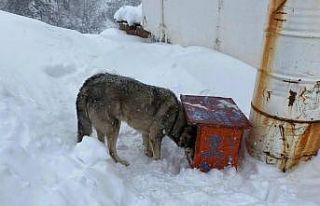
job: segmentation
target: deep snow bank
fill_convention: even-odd
[[[182,151],[175,146],[168,138],[164,140],[162,150],[162,160],[153,161],[144,156],[140,135],[125,125],[121,128],[120,141],[118,145],[119,155],[132,164],[128,167],[116,164],[111,160],[105,147],[93,137],[87,137],[81,144],[76,144],[76,129],[75,100],[78,89],[87,77],[97,72],[106,71],[113,72],[133,77],[150,84],[171,88],[175,93],[212,95],[233,97],[243,111],[248,115],[255,74],[254,69],[234,59],[211,50],[198,47],[183,48],[175,45],[155,44],[148,44],[135,37],[129,37],[116,30],[107,30],[100,35],[82,35],[76,32],[50,26],[40,22],[17,16],[0,11],[0,183],[0,198],[1,206],[37,206],[52,205],[56,206],[135,205],[300,205],[318,205],[320,201],[318,193],[320,186],[320,158],[314,159],[290,174],[282,174],[277,169],[256,161],[245,155],[242,167],[237,174],[232,168],[221,171],[213,170],[206,175],[188,167]]]

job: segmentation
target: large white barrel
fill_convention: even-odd
[[[269,19],[267,28],[265,34],[265,42],[261,66],[258,73],[250,117],[253,127],[247,139],[247,147],[248,151],[252,156],[264,161],[269,164],[274,164],[280,167],[284,171],[296,165],[302,159],[308,159],[317,154],[320,146],[320,0],[271,0],[269,8]]]

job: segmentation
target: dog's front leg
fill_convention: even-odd
[[[151,128],[149,135],[149,144],[150,144],[153,155],[153,159],[155,160],[159,160],[161,156],[161,143],[163,136],[162,132],[158,129],[159,128],[155,126]]]
[[[153,153],[151,148],[149,138],[149,134],[147,133],[143,133],[142,135],[143,139],[144,151],[145,155],[151,158],[153,157]]]

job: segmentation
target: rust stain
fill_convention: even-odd
[[[283,124],[279,125],[280,134],[282,138],[283,143],[282,144],[283,149],[282,150],[281,156],[282,164],[286,165],[286,164],[288,160],[288,155],[289,157],[287,150],[288,152],[288,148],[290,147],[288,142],[286,138],[286,137],[290,138],[290,134],[287,133]],[[282,167],[284,168],[281,168],[283,172],[286,172],[286,167]]]
[[[296,81],[292,80],[282,80],[283,82],[295,84],[299,84],[301,80],[302,79],[300,79]]]
[[[288,21],[286,19],[276,18],[275,17],[275,21],[279,21],[283,22]],[[276,14],[280,14],[282,13],[278,13]]]
[[[274,57],[278,38],[278,33],[282,30],[282,26],[285,21],[285,16],[287,13],[283,11],[283,9],[287,1],[288,0],[272,0],[271,5],[269,9],[269,13],[268,26],[266,31],[264,47],[263,51],[262,62],[260,66],[260,74],[258,82],[257,90],[254,101],[255,106],[260,108],[263,103],[263,99],[259,97],[259,94],[264,94],[262,93],[267,87],[268,83],[269,79],[268,80],[268,75],[272,70],[272,66],[274,61]]]
[[[269,101],[271,97],[272,91],[267,91],[267,99],[265,100]]]
[[[305,102],[307,98],[305,96],[306,91],[307,93],[307,89],[305,86],[304,88],[300,94],[299,96],[301,100],[302,98],[302,102]]]
[[[298,96],[299,100],[303,102],[304,103],[313,96],[315,96],[313,95],[319,96],[320,93],[320,82],[316,82],[315,86],[312,88],[308,90],[307,87],[304,87]],[[320,104],[320,98],[318,97],[316,100],[317,104],[319,102]]]
[[[288,106],[291,107],[292,107],[296,99],[297,94],[298,93],[291,90],[289,91],[289,95],[288,100],[289,98]]]
[[[278,157],[268,151],[263,152],[267,155],[266,162],[269,164],[278,164],[280,169],[285,172],[291,169],[299,164],[301,160],[306,161],[312,159],[313,156],[316,156],[320,147],[320,123],[302,124],[298,126],[292,123],[282,123],[278,125],[283,142],[282,149],[280,156]],[[299,129],[305,129],[302,135],[296,133],[299,133]]]
[[[288,13],[281,11],[279,11],[275,13],[279,14],[286,14]]]
[[[261,118],[259,121],[268,126],[273,127],[278,130],[279,137],[277,137],[281,139],[277,140],[281,145],[280,154],[278,155],[272,151],[272,141],[270,146],[267,142],[264,147],[264,151],[263,151],[266,156],[265,160],[267,164],[271,164],[276,165],[280,168],[282,172],[286,172],[292,168],[299,164],[300,161],[305,161],[310,159],[317,154],[318,150],[320,147],[320,120],[307,121],[303,120],[292,120],[270,115],[263,112],[254,107],[254,111],[258,114],[260,113],[259,118]],[[247,140],[248,152],[253,156],[260,158],[254,151],[254,146],[255,142],[259,142],[259,136],[258,139],[252,140]],[[276,131],[277,130],[271,129],[272,130]],[[257,144],[262,144],[261,142]]]
[[[320,81],[317,81],[315,87],[313,88],[317,89],[316,93],[319,94],[320,94]]]
[[[281,135],[283,138],[283,150],[281,154],[280,162],[279,166],[282,171],[283,172],[285,172],[292,166],[288,164],[290,163],[292,159],[295,159],[291,152],[294,147],[295,143],[295,134],[296,132],[295,123],[284,123],[284,125],[281,125],[279,126]]]
[[[302,160],[306,161],[312,159],[313,156],[316,156],[320,147],[320,123],[315,123],[307,125],[306,124],[306,129],[302,136],[301,135],[298,141],[296,146],[295,144],[295,149],[294,153],[292,157],[286,159],[286,161],[282,161],[280,167],[284,172],[299,164],[300,161]]]
[[[279,128],[281,136],[283,141],[285,140],[285,133],[284,126],[283,125],[279,125]]]
[[[295,152],[295,156],[299,158],[306,156],[312,156],[316,154],[320,146],[320,123],[316,123],[314,124],[310,124],[300,139],[300,140],[296,148],[297,148]]]
[[[116,23],[120,24],[119,25],[119,29],[125,31],[127,34],[132,35],[138,36],[144,38],[149,38],[151,35],[151,33],[143,29],[143,28],[140,24],[136,24],[131,26],[130,27],[126,21],[120,21]]]

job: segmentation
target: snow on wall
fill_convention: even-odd
[[[165,31],[165,37],[169,42],[189,46],[194,45],[214,48],[220,51],[233,56],[255,67],[259,67],[263,43],[264,30],[267,17],[268,0],[200,0],[196,1],[192,0],[142,0],[143,5],[144,27],[153,34],[156,39],[162,39],[162,35],[161,30]]]

